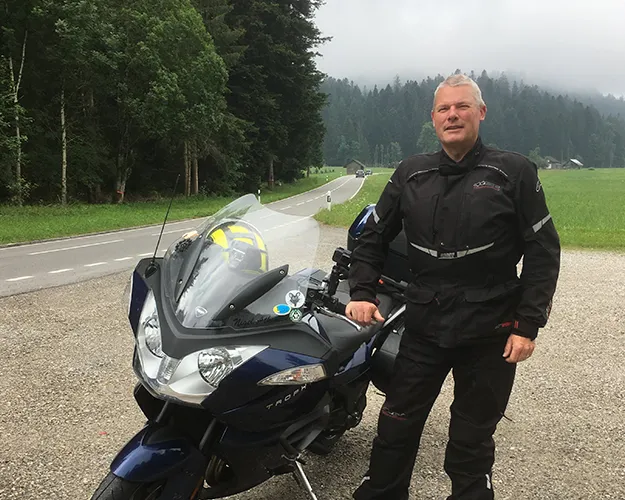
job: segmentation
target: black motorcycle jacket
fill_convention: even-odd
[[[473,149],[457,164],[442,150],[437,153],[412,156],[402,161],[389,180],[353,252],[349,278],[351,299],[375,302],[377,284],[387,255],[389,244],[403,228],[407,241],[407,255],[413,279],[405,293],[407,301],[406,321],[408,329],[430,337],[442,346],[449,347],[510,331],[534,339],[548,321],[560,267],[560,240],[548,209],[535,164],[521,154],[485,147],[479,137]],[[517,265],[522,257],[522,273],[518,276]]]

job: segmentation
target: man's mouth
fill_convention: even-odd
[[[453,126],[449,126],[445,129],[446,131],[453,130],[458,130],[463,128],[463,126],[459,125],[451,125]]]

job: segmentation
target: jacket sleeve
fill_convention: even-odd
[[[559,237],[547,206],[544,191],[540,182],[536,165],[527,159],[520,174],[516,188],[516,206],[523,245],[523,264],[521,276],[522,297],[517,309],[513,330],[514,333],[533,339],[537,337],[539,328],[545,327],[549,317],[559,274],[561,249]]]
[[[349,280],[351,300],[376,303],[376,288],[384,266],[390,242],[394,239],[402,228],[402,217],[400,207],[401,194],[403,189],[404,167],[403,161],[397,168],[386,185],[375,207],[374,211],[367,221],[357,245],[352,254],[349,275]]]

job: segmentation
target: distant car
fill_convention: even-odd
[[[368,176],[373,174],[371,173],[373,173],[371,169],[367,169],[366,171],[365,169],[365,175]]]
[[[365,171],[361,169],[360,169],[356,171],[355,175],[357,178],[360,177],[365,177]]]

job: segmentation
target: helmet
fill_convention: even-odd
[[[268,271],[268,256],[266,246],[258,230],[248,223],[243,221],[238,220],[225,222],[210,230],[206,238],[207,241],[211,241],[222,248],[222,257],[228,262],[228,266],[233,270],[257,273],[262,273]]]

